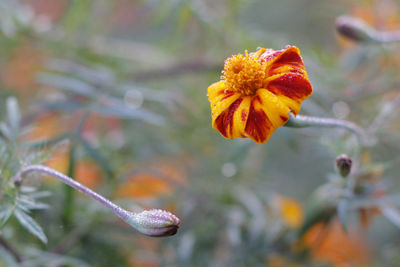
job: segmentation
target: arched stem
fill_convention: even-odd
[[[129,217],[131,212],[129,212],[107,199],[90,189],[69,177],[51,168],[41,165],[30,165],[22,170],[16,175],[14,179],[14,183],[19,184],[22,182],[22,177],[31,172],[39,172],[47,174],[74,188],[79,191],[92,198],[104,206],[110,209],[118,216],[125,221]]]
[[[368,145],[370,142],[366,132],[362,128],[355,124],[351,122],[344,120],[335,119],[329,118],[325,118],[306,116],[298,115],[295,117],[290,113],[290,117],[288,121],[284,126],[289,127],[299,128],[310,127],[334,127],[343,128],[348,130],[354,133],[357,137],[361,144]]]

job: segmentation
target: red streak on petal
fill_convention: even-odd
[[[280,115],[281,120],[284,121],[286,121],[290,118]]]
[[[234,102],[222,113],[221,113],[215,121],[216,128],[218,129],[223,136],[228,137],[227,134],[227,128],[230,127],[230,134],[232,134],[233,118],[235,111],[237,110],[241,103],[243,99],[239,98]]]
[[[284,95],[290,98],[295,99],[304,99],[312,93],[312,87],[309,81],[305,78],[303,76],[290,73],[288,73],[270,82],[267,89],[273,93],[277,95]]]
[[[267,116],[264,112],[263,110],[255,110],[254,107],[254,102],[258,100],[261,104],[261,100],[259,96],[255,96],[252,100],[251,104],[250,105],[249,113],[246,126],[245,128],[245,132],[250,136],[257,142],[262,142],[268,137],[268,133],[272,125]]]
[[[224,100],[230,97],[236,93],[234,91],[226,90],[221,93],[225,94],[225,95],[220,101]]]
[[[300,68],[293,68],[288,72],[295,74],[299,74],[303,75],[304,74],[304,70],[303,70]]]
[[[276,64],[290,64],[297,63],[303,65],[305,65],[304,64],[299,54],[295,51],[287,51],[289,52],[285,52],[273,63]]]

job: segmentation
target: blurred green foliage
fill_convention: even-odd
[[[379,30],[400,29],[399,3],[395,1],[340,1],[174,0],[41,0],[2,0],[0,4],[0,112],[2,120],[0,146],[1,181],[0,198],[0,265],[11,266],[304,266],[339,265],[340,259],[365,266],[399,266],[400,231],[379,213],[399,226],[399,151],[400,147],[398,91],[400,62],[398,44],[359,45],[342,39],[336,35],[334,25],[336,17],[345,13],[360,17]],[[352,120],[376,135],[377,143],[373,147],[360,148],[352,135],[346,131],[333,129],[296,129],[280,128],[265,145],[259,146],[246,139],[226,140],[212,126],[206,87],[219,79],[224,59],[247,49],[252,52],[259,46],[280,49],[288,44],[299,46],[314,89],[313,96],[302,105],[302,114]],[[180,217],[183,225],[176,236],[164,239],[142,237],[97,204],[61,184],[50,182],[48,178],[30,180],[19,190],[13,185],[12,178],[19,169],[33,163],[45,163],[92,187],[97,191],[132,210],[151,207],[171,210]],[[350,255],[332,257],[317,248],[295,249],[297,241],[319,222],[331,223],[337,212],[351,234],[362,230],[360,221],[369,220],[369,227],[363,233],[365,240],[339,239]],[[347,182],[334,173],[334,159],[342,153],[350,154],[354,163],[351,181],[363,181],[353,186],[358,190],[347,196]],[[300,202],[305,205],[305,218],[302,227],[290,223],[284,214],[300,210]],[[288,209],[282,208],[284,196],[297,199]],[[16,97],[22,110],[16,112]]]

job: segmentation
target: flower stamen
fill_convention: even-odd
[[[227,89],[233,91],[242,93],[244,95],[254,95],[258,89],[262,88],[263,84],[266,74],[265,70],[266,68],[265,64],[263,64],[252,55],[249,55],[246,49],[245,55],[241,54],[234,55],[226,60],[224,66],[223,75],[220,77],[226,81]]]

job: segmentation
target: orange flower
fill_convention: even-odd
[[[311,251],[311,257],[317,262],[329,263],[333,265],[342,267],[347,266],[364,266],[371,260],[370,255],[370,249],[363,236],[360,232],[350,231],[347,235],[343,230],[340,221],[336,220],[329,224],[320,223],[315,225],[305,234],[304,239],[305,245],[308,246]]]
[[[233,139],[237,137],[250,138],[259,144],[265,143],[277,128],[284,125],[289,119],[289,113],[298,114],[302,101],[311,95],[312,89],[298,47],[288,46],[284,49],[277,51],[270,49],[261,48],[257,52],[234,55],[226,60],[221,81],[214,83],[208,87],[208,97],[211,104],[212,118],[212,125],[226,138]]]

